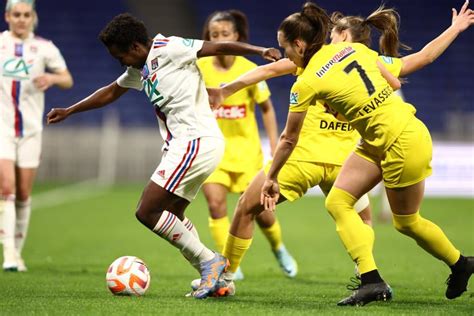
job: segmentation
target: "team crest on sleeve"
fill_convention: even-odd
[[[290,95],[290,102],[289,100],[290,105],[294,105],[298,104],[299,98],[299,96],[298,92],[291,92]]]
[[[183,45],[188,47],[192,47],[194,43],[194,40],[192,39],[183,39]]]
[[[386,56],[382,55],[379,57],[381,57],[383,61],[387,64],[393,64],[393,58],[389,56]]]

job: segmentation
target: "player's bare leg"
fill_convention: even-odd
[[[136,215],[137,219],[154,232],[180,250],[184,257],[194,265],[199,264],[201,273],[201,283],[199,288],[192,295],[197,298],[205,298],[214,287],[220,275],[226,270],[228,263],[227,259],[205,247],[183,223],[184,217],[184,212],[189,203],[187,200],[167,191],[152,181],[150,181],[145,188],[137,208]]]

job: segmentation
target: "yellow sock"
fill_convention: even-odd
[[[364,224],[360,217],[357,213],[354,208],[357,199],[347,192],[333,186],[326,200],[326,207],[336,223],[336,229],[346,249],[353,260],[357,263],[359,271],[362,274],[377,269],[373,256],[372,251],[374,239],[374,233],[372,229],[369,225]]]
[[[279,248],[282,244],[282,236],[281,227],[278,220],[276,218],[275,221],[273,225],[267,228],[262,228],[261,226],[261,230],[266,237],[269,242],[273,251]]]
[[[440,228],[435,224],[430,221],[425,219],[420,216],[419,212],[409,215],[401,215],[393,214],[393,222],[396,229],[402,233],[414,239],[417,243],[420,246],[435,257],[443,261],[450,266],[454,265],[460,257],[460,251],[455,248]]]
[[[242,239],[231,234],[229,234],[224,248],[223,255],[228,259],[230,263],[229,270],[230,272],[235,273],[240,265],[240,263],[244,256],[247,250],[249,249],[253,239]]]
[[[230,224],[229,220],[227,216],[218,219],[214,219],[210,217],[209,216],[208,222],[211,235],[214,241],[216,246],[216,250],[220,253],[224,252],[223,251],[226,240],[229,230]]]

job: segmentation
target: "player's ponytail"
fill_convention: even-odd
[[[293,42],[297,39],[303,40],[307,45],[303,57],[304,67],[308,64],[312,56],[325,44],[329,31],[331,22],[329,17],[325,10],[311,2],[308,2],[303,5],[301,12],[292,14],[281,23],[278,30],[283,33],[287,41]]]
[[[238,41],[243,42],[248,42],[249,36],[249,32],[248,21],[246,15],[242,11],[236,10],[229,10],[225,11],[217,11],[208,16],[204,24],[202,36],[202,39],[208,41],[210,40],[209,26],[211,22],[223,21],[227,21],[232,23],[235,31],[239,34]]]
[[[388,56],[392,56],[396,57],[400,56],[399,49],[401,48],[407,50],[411,48],[400,42],[399,37],[398,29],[400,17],[398,13],[392,8],[385,8],[381,5],[379,8],[367,17],[363,23],[374,27],[378,29],[381,33],[379,40],[379,48],[381,53]]]

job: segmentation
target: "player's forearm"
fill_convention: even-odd
[[[296,72],[296,66],[289,60],[285,58],[276,62],[271,63],[257,67],[240,76],[238,78],[222,87],[222,91],[225,98],[244,88],[255,84],[262,81],[272,78],[289,74]]]
[[[268,179],[276,180],[281,169],[284,165],[290,156],[297,144],[298,138],[293,138],[289,137],[284,133],[280,136],[280,140],[275,151],[272,164],[267,175]]]
[[[274,107],[273,107],[270,102],[270,106],[264,107],[262,107],[262,119],[270,145],[272,155],[273,155],[276,149],[277,144],[278,140],[278,127],[275,114]]]
[[[433,62],[449,47],[452,42],[456,39],[460,32],[455,26],[451,26],[442,33],[442,34],[435,39],[429,43],[420,51],[416,53],[403,57],[402,60],[403,64],[400,72],[400,76],[405,76],[418,70]]]
[[[227,41],[219,42],[219,44],[215,46],[215,55],[255,55],[262,55],[265,49],[264,47],[257,46],[241,42]]]
[[[115,101],[124,93],[128,90],[120,87],[114,82],[109,85],[101,88],[97,90],[92,94],[73,105],[67,108],[68,115],[72,114],[86,111],[94,109],[100,108]]]
[[[65,71],[58,73],[52,74],[53,80],[53,84],[57,86],[62,89],[68,89],[72,87],[73,85],[73,79],[69,71],[65,70]]]

